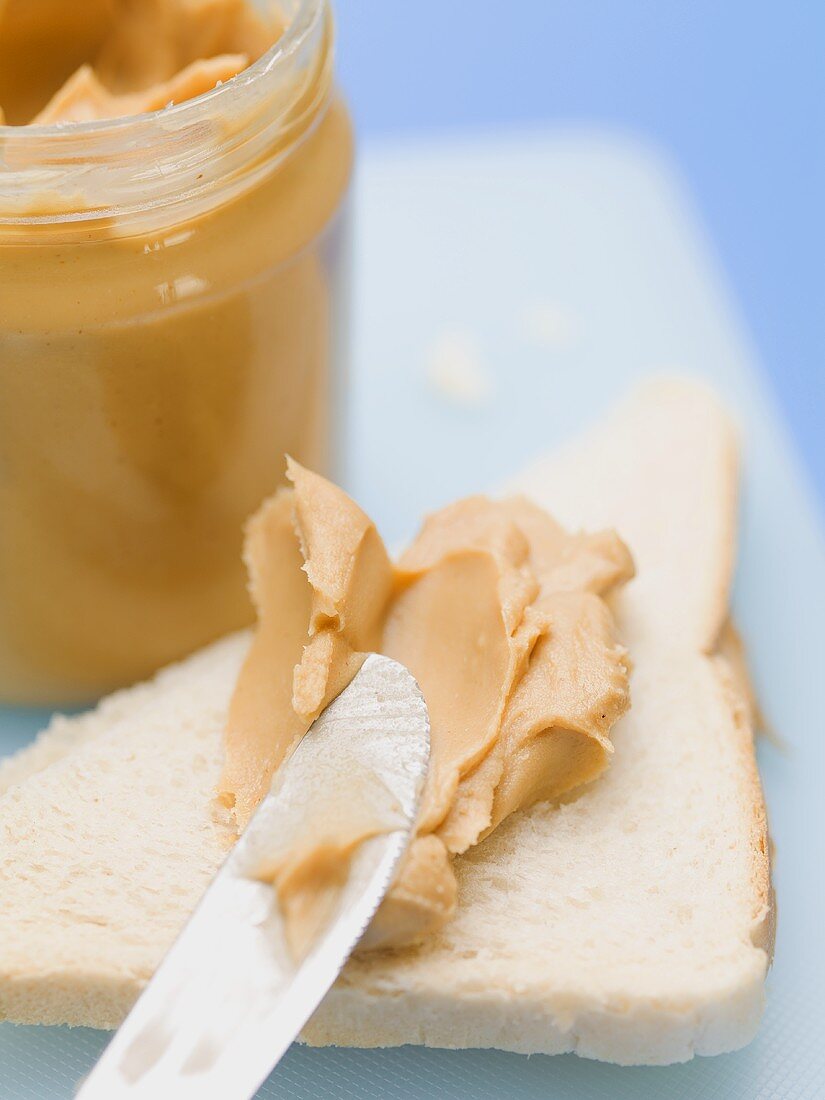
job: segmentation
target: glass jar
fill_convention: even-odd
[[[332,31],[326,0],[297,0],[285,10],[286,30],[267,54],[238,77],[202,96],[152,114],[65,126],[0,127],[0,698],[20,703],[82,700],[138,678],[253,618],[241,554],[243,522],[283,478],[285,451],[316,470],[331,472],[333,433],[344,351],[346,196],[353,158],[348,114],[332,88]]]

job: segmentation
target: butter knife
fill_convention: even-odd
[[[205,893],[189,921],[80,1090],[79,1100],[111,1100],[174,1096],[178,1100],[249,1100],[279,1061],[326,994],[365,931],[391,883],[414,829],[429,759],[429,721],[426,706],[414,678],[403,666],[385,657],[371,654],[349,686],[325,709],[279,771],[274,784]],[[373,800],[379,788],[394,806],[393,829],[362,842],[355,852],[335,908],[299,962],[291,955],[274,887],[255,873],[282,841],[285,833],[294,834],[316,814],[340,814],[343,800]],[[354,782],[329,782],[335,775],[355,778]]]

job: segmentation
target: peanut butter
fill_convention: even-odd
[[[286,127],[257,146],[249,166],[233,145],[231,169],[220,175],[231,130],[232,80],[208,119],[177,122],[176,141],[202,134],[203,172],[185,163],[177,195],[173,168],[162,207],[123,214],[108,209],[107,174],[87,172],[81,156],[61,175],[61,193],[0,187],[0,669],[0,699],[28,702],[87,698],[136,679],[254,617],[241,564],[242,522],[278,486],[284,450],[320,469],[329,468],[333,375],[341,354],[341,208],[352,166],[352,136],[346,109],[329,91],[329,34],[322,16],[317,59],[300,69],[300,86],[277,89]],[[63,123],[56,150],[86,147],[83,121],[149,110],[207,91],[259,57],[286,30],[276,14],[265,21],[246,0],[89,0],[0,0],[0,101],[12,126],[0,134],[0,159],[14,170],[37,161],[44,137],[29,142],[27,121]],[[126,118],[117,131],[125,151],[112,168],[153,174],[154,149],[135,158]],[[159,112],[156,150],[167,156],[165,111]],[[213,184],[197,201],[186,195],[212,172]],[[265,89],[279,67],[277,60],[256,80]]]
[[[85,0],[80,4],[69,4],[64,0],[0,0],[0,120],[12,124],[92,121],[151,111],[197,96],[236,75],[263,54],[279,36],[284,26],[275,15],[267,22],[247,0]]]
[[[395,946],[420,938],[450,919],[457,889],[450,859],[479,842],[508,815],[541,799],[555,799],[600,774],[612,753],[608,732],[628,706],[628,660],[615,639],[611,615],[603,598],[633,574],[626,546],[611,532],[571,535],[527,500],[466,499],[431,516],[407,551],[393,565],[373,523],[346,495],[323,478],[290,461],[287,472],[294,485],[267,503],[249,524],[245,552],[260,623],[233,696],[226,733],[226,757],[221,793],[242,828],[267,790],[277,768],[320,711],[354,676],[369,651],[381,652],[405,664],[417,679],[430,711],[432,757],[418,829],[401,874],[370,929],[367,946]],[[340,874],[341,861],[318,860],[311,844],[291,864],[291,878],[277,880],[286,917],[306,911],[308,894],[328,892],[332,885],[324,866]],[[347,833],[347,852],[355,847],[351,828]]]
[[[347,753],[348,744],[340,744],[320,769],[316,761],[309,767],[302,767],[301,754],[292,755],[290,791],[278,788],[278,830],[271,838],[272,851],[252,864],[251,873],[260,880],[274,884],[283,910],[287,943],[294,958],[302,958],[325,926],[335,909],[347,880],[352,858],[365,840],[405,828],[408,823],[398,799],[373,759],[369,763],[357,753]],[[322,814],[306,815],[307,791],[323,790],[324,809]]]

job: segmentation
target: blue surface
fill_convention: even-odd
[[[740,325],[686,196],[663,165],[638,148],[588,137],[535,134],[530,141],[374,149],[362,162],[357,195],[355,330],[350,486],[390,541],[402,540],[428,507],[505,479],[536,452],[574,430],[643,375],[669,366],[706,375],[721,390],[742,426],[746,491],[735,612],[748,644],[764,710],[787,743],[785,751],[763,742],[759,756],[778,855],[779,936],[765,1019],[755,1041],[744,1051],[674,1067],[628,1069],[570,1058],[523,1057],[495,1052],[305,1050],[295,1046],[260,1095],[269,1098],[373,1100],[688,1100],[820,1100],[825,1094],[822,991],[825,987],[823,868],[825,864],[825,743],[821,705],[822,623],[825,619],[825,538],[807,485],[775,407],[761,383],[748,337]],[[0,1026],[0,1097],[18,1100],[64,1100],[106,1041],[98,1032]],[[451,402],[426,377],[426,351],[446,328],[472,331],[493,393],[474,407]],[[575,323],[567,341],[542,345],[518,323],[522,304],[536,299],[558,303]],[[0,714],[0,753],[24,737],[23,714]]]
[[[525,0],[511,5],[497,0],[388,0],[334,0],[339,16],[339,68],[363,137],[500,128],[540,122],[594,124],[632,133],[664,150],[683,172],[720,255],[776,393],[825,501],[825,321],[825,63],[825,5],[819,0]]]

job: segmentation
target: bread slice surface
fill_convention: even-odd
[[[728,419],[705,387],[676,380],[644,387],[585,438],[525,471],[509,488],[529,494],[571,528],[615,526],[635,552],[639,574],[615,604],[620,628],[634,656],[633,711],[615,728],[615,757],[608,773],[563,806],[541,805],[516,815],[458,862],[460,905],[454,922],[418,949],[354,958],[307,1028],[305,1038],[312,1043],[368,1046],[419,1043],[443,1047],[492,1046],[527,1052],[570,1052],[622,1063],[666,1063],[737,1048],[751,1039],[758,1022],[773,930],[764,807],[754,761],[747,707],[715,642],[727,615],[735,529],[736,445]],[[161,673],[155,681],[112,696],[90,715],[58,720],[41,739],[0,770],[0,1018],[116,1027],[182,925],[231,842],[231,831],[214,802],[226,708],[249,637],[241,633]]]

